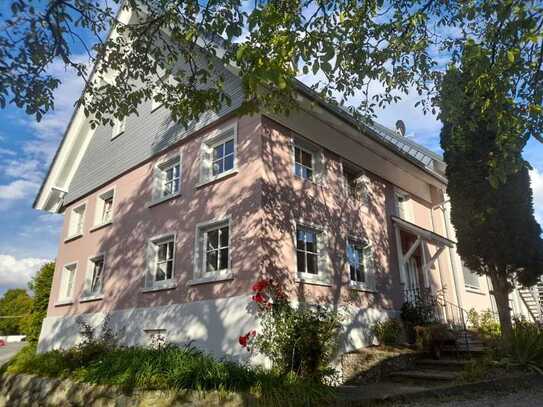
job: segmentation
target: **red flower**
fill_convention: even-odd
[[[256,336],[256,332],[254,329],[252,332],[251,330],[251,334],[250,332],[251,336],[254,336],[252,337]]]
[[[267,288],[267,287],[269,283],[267,280],[259,280],[252,286],[252,290],[256,292],[258,292],[262,291]]]
[[[242,347],[247,347],[248,343],[249,335],[243,335],[239,337],[239,342]]]
[[[256,302],[257,303],[262,304],[266,302],[267,300],[265,296],[260,293],[255,294],[257,295],[252,296],[252,300]]]

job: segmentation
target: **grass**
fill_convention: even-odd
[[[263,405],[299,406],[321,404],[333,397],[333,390],[324,384],[290,375],[282,375],[269,371],[225,360],[218,360],[194,348],[169,346],[159,350],[140,347],[128,348],[120,347],[112,348],[93,343],[65,351],[54,351],[38,354],[34,346],[28,345],[19,352],[6,367],[7,372],[13,374],[23,373],[55,378],[68,379],[93,384],[119,386],[123,391],[144,390],[189,390],[206,391],[213,390],[251,394]]]

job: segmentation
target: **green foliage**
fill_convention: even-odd
[[[518,124],[520,119],[512,119],[508,113],[516,108],[509,95],[512,77],[494,75],[491,51],[470,42],[466,44],[462,54],[460,67],[450,67],[443,80],[440,92],[440,118],[443,122],[441,137],[448,181],[447,191],[451,201],[451,219],[457,232],[458,251],[467,267],[481,275],[488,275],[491,279],[503,333],[510,333],[511,323],[508,296],[515,280],[524,285],[534,284],[543,272],[543,244],[540,227],[534,218],[533,199],[527,165],[520,154],[525,141],[519,132]],[[503,140],[511,140],[511,132],[516,133],[516,144],[509,144],[507,155],[503,156]],[[497,173],[508,176],[495,178]],[[479,86],[484,77],[484,89]]]
[[[388,346],[394,346],[398,344],[400,340],[402,332],[402,326],[400,321],[396,319],[388,319],[384,321],[379,321],[375,323],[372,329],[373,332],[380,344]]]
[[[23,334],[29,323],[30,313],[32,306],[32,299],[24,289],[8,289],[0,300],[0,316],[5,317],[0,319],[0,335],[12,335]]]
[[[119,386],[126,391],[141,390],[214,390],[249,393],[258,399],[261,404],[293,406],[313,405],[325,402],[332,394],[332,389],[313,381],[308,381],[292,375],[284,376],[224,360],[219,361],[195,348],[168,345],[160,349],[143,348],[104,347],[102,343],[85,343],[73,349],[62,351],[56,350],[45,353],[36,354],[36,344],[30,344],[23,348],[9,364],[7,371],[13,374],[23,373],[58,378],[69,379],[92,384],[114,385]]]
[[[440,323],[435,323],[425,326],[415,326],[416,336],[416,346],[421,350],[432,353],[435,358],[440,358],[443,347],[447,345],[455,345],[456,337],[453,331],[447,327],[447,325]]]
[[[521,367],[536,370],[543,375],[543,328],[539,324],[522,321],[515,321],[511,335],[507,338],[503,340],[502,348],[510,362]]]
[[[25,331],[27,341],[37,343],[40,333],[43,320],[46,316],[49,300],[55,266],[55,262],[50,262],[43,265],[36,275],[34,276],[29,284],[29,288],[33,291],[33,301],[29,323]]]
[[[475,382],[483,380],[494,364],[491,358],[487,354],[481,358],[471,359],[467,362],[464,368],[460,374],[459,380],[466,383]]]
[[[494,318],[494,316],[490,310],[486,310],[479,314],[476,310],[472,308],[468,314],[468,321],[473,328],[475,328],[485,342],[495,342],[499,338],[501,331],[499,322]]]
[[[255,349],[269,358],[277,371],[284,375],[291,373],[302,377],[320,381],[327,378],[335,373],[329,366],[338,349],[338,339],[341,326],[341,318],[336,311],[323,306],[310,306],[303,303],[294,308],[274,282],[262,280],[256,283],[253,288],[256,292],[253,301],[258,310],[261,332],[252,332],[240,338],[240,343],[250,349]]]

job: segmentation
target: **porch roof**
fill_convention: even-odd
[[[440,246],[454,247],[457,243],[449,239],[434,232],[407,221],[396,216],[392,215],[391,217],[394,223],[401,229],[408,231],[425,240]]]

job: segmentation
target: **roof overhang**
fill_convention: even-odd
[[[424,240],[437,246],[443,247],[445,246],[451,248],[455,246],[457,243],[449,239],[436,233],[426,229],[407,221],[396,216],[392,215],[391,217],[393,222],[399,229],[407,231]]]

